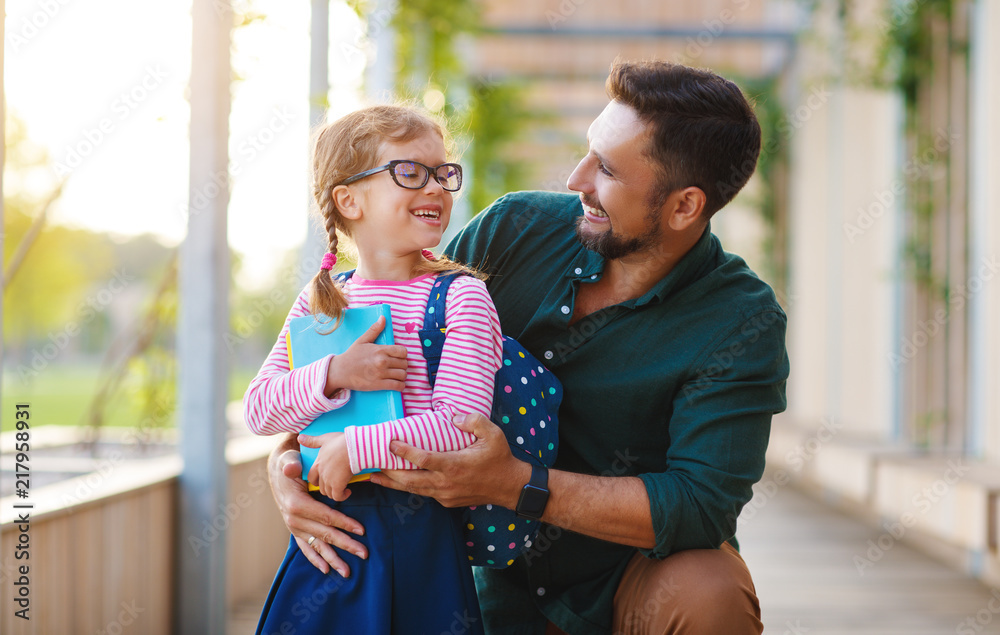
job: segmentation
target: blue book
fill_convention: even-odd
[[[347,309],[339,326],[330,333],[324,334],[334,323],[325,316],[320,316],[321,322],[311,315],[291,319],[286,339],[290,368],[299,368],[314,362],[330,354],[341,354],[363,334],[381,316],[385,316],[385,327],[374,342],[380,345],[394,345],[390,307],[387,303]],[[401,392],[393,390],[374,391],[352,391],[349,401],[343,407],[324,413],[312,421],[301,433],[316,437],[331,432],[341,432],[351,425],[362,426],[403,418]],[[308,473],[318,454],[318,449],[300,447],[303,469],[302,478],[307,480]],[[371,477],[359,474],[352,481],[366,480]]]

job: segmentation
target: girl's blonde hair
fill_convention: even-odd
[[[337,254],[340,232],[349,237],[351,231],[333,199],[332,192],[335,187],[351,176],[376,167],[380,148],[384,142],[405,143],[432,132],[440,136],[447,146],[449,141],[444,127],[429,115],[410,105],[375,105],[358,110],[320,128],[316,131],[313,158],[313,192],[319,215],[328,236],[328,252]],[[348,301],[340,286],[335,283],[330,271],[321,269],[312,281],[310,292],[310,310],[314,315],[322,313],[335,319],[338,325]],[[461,271],[482,279],[484,275],[470,268],[442,257],[433,260],[422,259],[413,272],[414,277],[429,273]]]

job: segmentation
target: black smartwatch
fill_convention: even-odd
[[[529,482],[523,487],[515,510],[518,516],[538,520],[542,517],[549,497],[549,491],[547,486],[548,478],[548,468],[533,464]]]

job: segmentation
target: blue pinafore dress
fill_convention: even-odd
[[[415,635],[447,633],[484,633],[471,569],[466,552],[460,511],[442,507],[437,501],[365,482],[351,484],[352,495],[340,504],[314,491],[314,498],[358,520],[365,527],[365,536],[351,536],[367,548],[367,560],[337,548],[338,554],[350,568],[350,577],[344,579],[334,570],[324,575],[307,560],[293,537],[273,582],[257,627],[257,635],[359,635]]]

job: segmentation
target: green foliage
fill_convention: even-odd
[[[455,44],[462,36],[476,33],[480,22],[480,5],[472,0],[450,0],[446,2],[431,0],[408,0],[399,3],[392,24],[397,34],[398,72],[403,84],[413,90],[418,90],[425,84],[435,83],[446,86],[465,71],[464,62],[456,53]]]
[[[6,176],[4,197],[3,238],[5,284],[3,334],[8,352],[15,358],[26,355],[32,345],[45,340],[50,333],[62,331],[69,323],[85,328],[92,311],[86,303],[90,296],[110,274],[114,264],[106,238],[92,232],[47,223],[41,225],[41,231],[33,238],[30,230],[36,219],[47,212],[48,205],[58,198],[58,186],[43,177],[48,158],[43,150],[28,140],[23,124],[10,114],[7,120]],[[13,260],[20,250],[25,255],[12,273]]]
[[[869,24],[860,19],[857,0],[836,0],[846,51],[857,50],[873,54],[861,58],[845,56],[842,80],[864,87],[898,91],[904,101],[907,154],[916,158],[908,161],[905,177],[907,181],[906,201],[907,231],[902,256],[905,274],[920,290],[944,300],[948,292],[946,281],[937,280],[934,273],[934,218],[938,211],[933,203],[936,186],[933,179],[949,164],[948,150],[937,147],[939,140],[922,129],[927,119],[927,105],[921,106],[921,95],[929,89],[942,90],[946,88],[933,85],[935,74],[935,56],[943,45],[947,48],[949,63],[955,62],[952,54],[965,52],[967,44],[955,40],[950,33],[953,20],[957,19],[956,0],[910,0],[903,2],[886,2],[877,18]],[[811,0],[805,4],[818,11],[823,0]]]
[[[953,12],[953,0],[924,0],[920,2],[892,3],[886,8],[885,21],[887,35],[883,56],[890,71],[890,81],[903,95],[909,116],[908,122],[911,126],[915,123],[912,116],[916,105],[919,85],[930,77],[933,71],[931,24],[931,17],[936,14],[950,22]]]
[[[472,209],[477,212],[487,207],[492,201],[506,193],[522,188],[527,176],[523,163],[505,158],[506,150],[515,142],[528,123],[540,121],[545,116],[525,108],[524,101],[525,88],[510,82],[494,82],[478,79],[473,81],[472,95],[463,128],[473,141],[467,156],[471,165],[469,180],[471,186],[469,196]]]
[[[173,414],[176,407],[176,395],[177,363],[172,352],[161,346],[157,346],[129,360],[126,370],[126,380],[123,387],[131,411],[136,413],[136,422],[132,425],[140,424],[141,432],[140,439],[145,439],[150,431],[170,427],[173,423]]]
[[[888,24],[885,56],[892,60],[890,81],[903,97],[905,108],[905,120],[910,154],[924,161],[919,170],[908,171],[907,211],[910,221],[902,255],[906,273],[917,286],[933,297],[946,301],[948,292],[946,281],[939,280],[934,273],[934,219],[937,211],[933,202],[935,189],[933,179],[948,163],[948,153],[937,150],[934,136],[921,129],[923,122],[920,103],[920,92],[933,81],[935,70],[935,41],[933,30],[934,23],[943,21],[949,28],[954,16],[954,0],[924,0],[923,2],[892,5],[887,11]],[[956,49],[956,43],[948,36],[947,45],[952,52]]]
[[[756,203],[758,211],[767,229],[763,251],[768,261],[764,276],[780,285],[785,279],[783,264],[776,259],[784,247],[775,244],[780,211],[776,191],[776,172],[788,162],[788,115],[779,98],[779,80],[775,77],[744,79],[740,84],[750,99],[761,127],[762,145],[756,168],[757,178],[765,185],[760,188]]]
[[[105,239],[91,232],[49,224],[42,232],[32,246],[17,273],[4,290],[4,336],[14,354],[34,340],[43,339],[49,332],[62,329],[69,321],[83,323],[90,314],[87,303],[101,282],[109,277],[114,264]],[[5,268],[30,226],[33,217],[29,213],[33,206],[31,201],[6,199],[4,213],[4,242]]]
[[[397,38],[397,93],[405,99],[421,102],[448,120],[450,129],[469,141],[466,193],[474,210],[478,212],[498,196],[524,187],[526,173],[521,163],[509,157],[509,150],[529,125],[545,119],[545,115],[525,108],[524,88],[513,83],[468,76],[467,62],[457,48],[465,37],[472,38],[480,32],[481,5],[473,0],[454,0],[444,3],[427,0],[413,0],[397,4],[391,23]],[[439,91],[445,95],[444,104],[438,109],[424,100],[432,91]],[[362,15],[370,13],[373,3],[354,0],[349,4]],[[370,16],[375,28],[380,27],[379,16]]]

